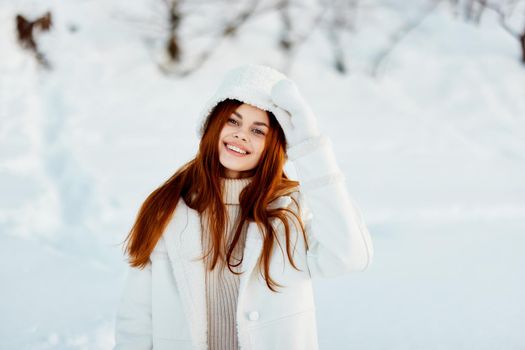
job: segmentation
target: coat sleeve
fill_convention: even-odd
[[[148,350],[152,349],[152,332],[151,293],[152,289],[151,284],[152,280],[151,261],[150,259],[143,269],[133,267],[129,267],[125,281],[124,288],[117,310],[115,326],[115,345],[114,350]]]
[[[325,135],[308,139],[299,144],[288,149],[288,159],[293,162],[300,185],[299,202],[305,227],[309,246],[306,255],[308,268],[312,278],[333,277],[341,275],[354,271],[365,271],[371,263],[373,258],[373,248],[372,241],[361,212],[347,191],[345,178],[336,161],[331,140]]]

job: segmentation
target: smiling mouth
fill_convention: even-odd
[[[225,142],[224,145],[227,151],[238,156],[245,156],[249,154],[251,153],[247,151],[245,151],[233,145],[231,145]]]

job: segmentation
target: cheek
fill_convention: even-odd
[[[263,152],[265,144],[265,139],[263,138],[259,139],[261,140],[257,140],[252,143],[254,151],[259,157]]]
[[[227,126],[224,126],[219,135],[218,140],[218,144],[221,145],[222,145],[222,139],[228,134],[228,130]]]
[[[219,135],[219,138],[222,139],[228,132],[228,126],[229,125],[225,124],[222,129]]]

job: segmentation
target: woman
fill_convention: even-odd
[[[372,242],[360,211],[347,193],[343,175],[336,162],[330,140],[319,132],[315,116],[292,81],[281,73],[267,66],[248,64],[229,71],[213,97],[207,102],[198,131],[201,138],[198,154],[146,199],[128,236],[126,250],[130,258],[130,265],[116,320],[116,349],[265,349],[305,350],[318,348],[314,300],[311,279],[336,276],[353,271],[364,271],[373,259]],[[294,163],[299,181],[289,180],[283,169],[287,159]]]

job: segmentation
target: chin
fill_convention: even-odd
[[[232,162],[220,160],[220,164],[226,169],[232,171],[241,172],[245,172],[252,171],[255,167],[256,166],[251,166],[244,164],[240,164],[237,162]]]
[[[250,168],[239,166],[237,166],[233,164],[225,164],[221,162],[221,164],[224,168],[232,171],[243,172],[248,171],[252,169],[254,168]]]

